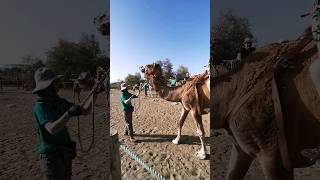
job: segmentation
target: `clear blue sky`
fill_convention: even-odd
[[[173,64],[174,71],[181,64],[187,66],[191,74],[202,73],[206,69],[202,66],[207,65],[210,54],[210,47],[209,43],[210,33],[210,0],[116,0],[112,0],[110,5],[111,21],[111,47],[110,51],[111,63],[111,82],[121,79],[123,80],[129,73],[132,74],[139,71],[139,66],[152,63],[157,60],[162,59],[169,58]]]
[[[21,63],[21,57],[30,53],[45,58],[45,52],[53,46],[54,46],[59,38],[64,38],[73,41],[78,41],[83,32],[96,34],[100,41],[100,45],[106,45],[106,42],[103,42],[102,36],[97,32],[93,23],[93,18],[101,13],[106,12],[108,8],[107,0],[1,0],[0,5],[0,20],[1,24],[0,33],[0,47],[1,51],[0,58],[0,65],[15,63]]]
[[[211,0],[212,16],[211,20],[213,24],[217,23],[217,20],[221,12],[231,8],[239,16],[248,18],[252,26],[252,30],[254,35],[258,38],[258,44],[262,45],[280,40],[281,39],[294,39],[298,37],[310,23],[311,20],[310,17],[302,19],[300,15],[310,11],[313,0],[266,0],[262,1],[246,0]]]

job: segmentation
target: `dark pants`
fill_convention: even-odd
[[[125,126],[125,134],[128,134],[129,136],[133,136],[133,130],[132,119],[132,115],[133,111],[131,110],[124,110],[124,114]]]
[[[40,157],[40,161],[41,179],[44,180],[71,180],[72,172],[72,159],[70,158],[65,158],[62,154],[58,153],[54,153],[56,154],[45,155],[47,154],[41,154]]]

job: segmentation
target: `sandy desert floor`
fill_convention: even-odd
[[[39,166],[36,151],[36,139],[35,120],[33,117],[32,112],[35,99],[35,96],[29,92],[21,91],[17,91],[16,88],[7,88],[3,91],[0,91],[0,110],[1,108],[0,122],[0,179],[39,179]],[[103,94],[101,94],[95,107],[96,116],[95,123],[95,144],[89,153],[81,153],[78,146],[78,156],[73,162],[73,179],[108,179],[107,172],[109,168],[108,151],[107,139],[108,141],[108,134],[106,122],[101,114],[105,111],[105,99]],[[85,148],[88,147],[91,140],[91,120],[89,115],[88,117],[80,117],[81,137]],[[73,140],[77,141],[77,120],[74,118],[68,123],[70,135]],[[72,91],[61,91],[59,94],[72,102]]]
[[[110,98],[111,100],[111,127],[115,128],[119,133],[119,138],[122,143],[124,143],[143,160],[155,168],[155,170],[168,179],[187,180],[193,180],[210,179],[210,164],[209,160],[199,160],[195,155],[196,151],[198,151],[200,147],[200,141],[196,133],[196,127],[190,115],[187,118],[184,126],[182,130],[182,135],[181,144],[177,145],[174,144],[170,141],[175,138],[177,130],[176,127],[176,122],[180,115],[180,111],[182,107],[180,104],[176,105],[159,98],[154,98],[146,97],[141,93],[139,99],[134,99],[135,111],[133,117],[134,130],[137,143],[132,143],[128,140],[127,136],[123,136],[124,125],[120,102],[120,91],[112,90]],[[128,180],[141,179],[146,180],[154,178],[147,173],[138,163],[130,159],[130,157],[121,151],[121,158],[122,178]],[[209,115],[204,115],[203,118],[204,125],[206,132],[206,138],[205,140],[208,154],[209,152],[209,143],[208,139],[209,133]]]
[[[171,144],[171,140],[176,136],[176,121],[180,114],[181,105],[176,105],[158,98],[144,98],[144,95],[134,101],[136,109],[134,113],[134,129],[138,143],[135,144],[128,141],[126,136],[122,136],[123,128],[123,116],[120,107],[119,91],[112,90],[110,95],[111,103],[111,120],[110,125],[114,128],[118,130],[120,141],[125,144],[141,158],[168,179],[188,180],[189,179],[210,179],[224,179],[227,169],[231,146],[230,139],[226,133],[222,130],[215,131],[214,136],[209,139],[209,115],[202,116],[207,136],[205,140],[208,153],[211,149],[211,162],[208,160],[200,160],[195,156],[195,152],[200,148],[200,142],[195,131],[195,125],[191,117],[188,117],[182,131],[182,144],[178,145]],[[39,168],[36,150],[36,140],[35,121],[33,117],[32,112],[35,96],[29,92],[18,90],[14,88],[7,88],[3,91],[0,91],[0,107],[1,111],[0,120],[0,179],[39,179]],[[95,109],[95,145],[89,153],[84,153],[80,151],[78,146],[78,156],[73,163],[73,179],[108,179],[108,171],[109,167],[108,158],[108,124],[101,114],[105,112],[105,97],[102,93],[98,99]],[[122,178],[130,180],[141,179],[154,179],[137,163],[120,150],[122,160],[121,164],[122,172]],[[308,168],[295,169],[295,179],[302,180],[319,179],[320,175],[320,164],[319,162]],[[89,115],[88,117],[81,117],[81,137],[86,148],[91,141],[91,119]],[[246,177],[246,180],[263,179],[262,173],[259,164],[255,161],[252,165]],[[72,139],[77,141],[77,123],[76,119],[72,119],[68,125]],[[61,91],[61,96],[71,101],[71,91]]]
[[[229,159],[231,152],[232,145],[231,143],[231,139],[225,130],[215,130],[213,136],[210,140],[211,144],[211,175],[211,180],[220,180],[224,179],[227,171]],[[318,180],[320,176],[320,163],[318,160],[313,166],[306,168],[298,168],[294,169],[294,180]],[[258,179],[263,180],[263,174],[259,164],[255,159],[251,165],[249,170],[246,175],[245,180],[254,180]]]

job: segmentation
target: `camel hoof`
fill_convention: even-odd
[[[200,151],[196,153],[196,156],[201,160],[205,160],[207,157],[206,153],[201,151]]]
[[[179,143],[179,139],[175,138],[176,139],[172,140],[172,143],[178,145]]]

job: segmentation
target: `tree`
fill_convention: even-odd
[[[242,46],[244,39],[247,37],[253,38],[251,31],[249,20],[245,18],[240,17],[233,13],[231,9],[227,11],[222,13],[220,18],[219,18],[217,26],[212,28],[213,36],[210,41],[211,51],[211,56],[214,64],[219,64],[223,60],[227,60],[234,59]]]
[[[81,38],[79,42],[72,42],[62,39],[58,40],[57,45],[50,49],[47,53],[47,66],[53,70],[57,73],[64,75],[68,78],[73,74],[78,74],[82,72],[89,72],[92,76],[95,72],[98,65],[99,66],[106,67],[109,59],[101,53],[100,47],[98,42],[94,35],[82,34]]]
[[[34,75],[35,71],[41,67],[44,67],[45,65],[42,59],[31,54],[24,55],[26,56],[21,57],[23,63],[25,63],[25,65],[23,69],[23,74],[22,79],[24,84],[24,88],[27,90],[30,90],[34,88],[35,86]]]
[[[188,72],[189,74],[188,68],[182,65],[180,65],[176,71],[176,80],[179,81],[184,79],[187,75]]]
[[[159,60],[155,62],[160,65],[162,69],[164,77],[168,80],[169,79],[171,79],[175,77],[173,70],[173,66],[171,62],[170,63],[170,59],[166,58],[165,60]]]
[[[34,54],[28,53],[30,54],[27,54],[21,57],[21,59],[23,63],[28,65],[37,64],[41,62],[42,62],[43,65],[43,63],[42,59],[33,55]]]
[[[125,81],[128,85],[133,86],[136,84],[139,84],[142,80],[140,73],[136,72],[138,73],[133,74],[135,75],[129,74],[128,75],[125,79]]]

